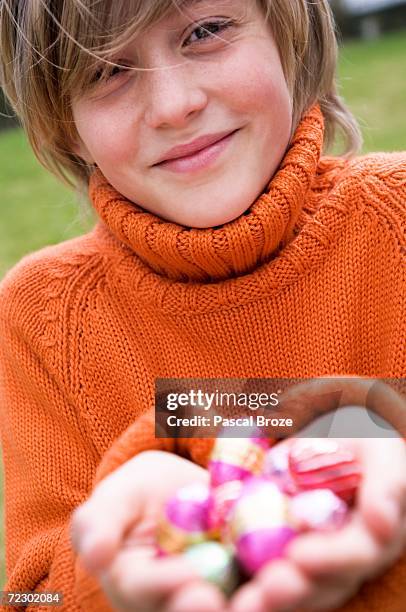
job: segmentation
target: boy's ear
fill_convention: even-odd
[[[77,140],[73,141],[71,144],[72,151],[79,157],[83,159],[86,163],[91,164],[95,164],[94,160],[90,152],[82,140],[78,136]]]

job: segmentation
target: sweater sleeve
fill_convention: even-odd
[[[9,304],[9,296],[3,293],[0,303],[0,431],[4,468],[5,498],[6,583],[2,589],[9,591],[43,591],[60,592],[64,600],[59,609],[70,612],[82,610],[100,612],[111,611],[110,606],[96,578],[87,572],[72,547],[70,536],[70,519],[73,510],[87,499],[98,482],[132,456],[146,449],[173,450],[173,440],[155,439],[152,416],[142,415],[117,438],[103,456],[99,456],[86,433],[86,429],[74,398],[49,353],[39,350],[29,324],[30,334],[21,316],[13,316],[17,303]],[[48,605],[23,608],[30,610],[49,610]]]

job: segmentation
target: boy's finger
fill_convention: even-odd
[[[192,567],[186,561],[175,555],[167,558],[157,559],[151,557],[150,551],[147,547],[142,549],[125,549],[119,552],[107,570],[101,574],[101,580],[103,587],[118,607],[129,608],[135,608],[141,612],[163,607],[163,600],[188,583],[200,583],[200,578]]]
[[[267,608],[265,601],[265,597],[262,586],[257,581],[253,580],[238,589],[238,590],[230,601],[230,612],[270,612],[269,608]]]
[[[181,588],[172,595],[168,603],[162,607],[162,612],[223,612],[226,608],[226,602],[224,597],[220,591],[211,584],[203,582],[192,582]]]
[[[360,443],[360,458],[363,470],[363,479],[358,496],[357,505],[369,529],[373,532],[375,536],[385,541],[392,539],[400,528],[401,521],[405,519],[406,507],[406,447],[403,439],[374,439],[373,452],[371,452],[371,440],[366,440],[364,444]]]
[[[309,597],[304,599],[291,607],[287,606],[283,608],[284,612],[288,609],[294,611],[305,609],[314,612],[318,611],[322,612],[326,610],[336,610],[351,599],[358,592],[361,583],[347,576],[345,579],[338,580],[333,578],[325,579],[320,579],[315,585],[314,590]]]
[[[110,491],[107,486],[98,485],[88,501],[80,506],[73,512],[71,520],[71,537],[75,550],[83,556],[83,561],[92,572],[104,567],[110,562],[125,534],[141,515],[140,495],[134,495],[134,488],[130,492],[130,487],[113,486]]]
[[[342,573],[347,574],[359,572],[365,575],[378,564],[382,556],[382,548],[373,536],[364,526],[359,516],[355,515],[349,524],[336,532],[325,534],[317,533],[300,536],[290,544],[287,550],[287,557],[312,577]]]
[[[325,610],[344,602],[347,598],[357,590],[358,582],[347,576],[326,576],[320,577],[316,580],[312,580],[290,561],[284,559],[270,564],[259,573],[259,579],[262,583],[268,612],[271,610],[280,611],[309,609],[314,610]]]
[[[267,608],[273,610],[282,607],[293,606],[297,605],[304,600],[310,597],[314,589],[314,585],[306,575],[294,564],[290,561],[285,559],[272,562],[264,567],[258,575],[258,580],[262,587]]]
[[[150,522],[156,520],[161,510],[161,505],[172,491],[191,482],[198,481],[206,482],[208,478],[207,471],[187,460],[171,454],[155,451],[147,451],[136,456],[122,465],[98,483],[89,499],[73,512],[71,523],[71,537],[75,550],[82,555],[84,564],[91,572],[97,572],[107,567],[127,533],[136,525],[138,531],[140,517],[144,517],[146,508]],[[163,459],[169,472],[173,469],[173,476],[168,482],[164,481],[158,490],[148,491],[151,486],[145,475],[147,470],[162,464]],[[177,477],[177,470],[181,461],[183,468]]]

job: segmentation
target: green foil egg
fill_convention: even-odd
[[[183,553],[185,558],[190,562],[202,578],[214,584],[227,595],[231,594],[237,586],[239,581],[239,575],[236,562],[231,549],[217,542],[211,541],[207,541],[190,547]]]

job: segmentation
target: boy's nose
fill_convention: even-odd
[[[181,66],[174,67],[162,67],[147,73],[146,80],[149,81],[148,92],[146,101],[145,120],[148,126],[155,129],[170,126],[180,128],[184,126],[195,114],[204,109],[207,104],[207,96],[203,88],[190,77],[190,73]]]

